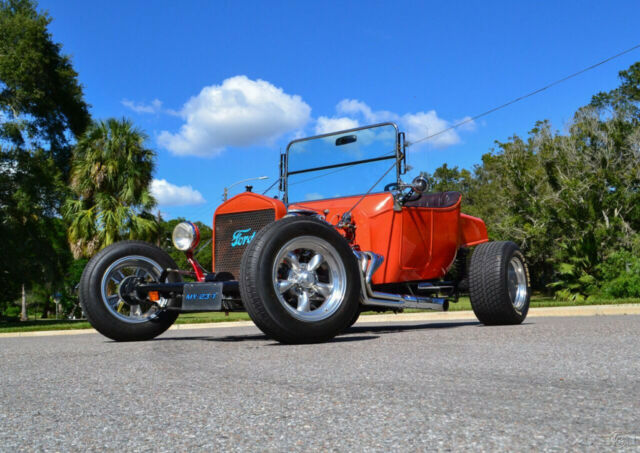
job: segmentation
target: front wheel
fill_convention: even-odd
[[[136,303],[127,302],[121,294],[126,286],[138,282],[143,283],[158,282],[163,270],[168,268],[175,269],[177,265],[168,254],[154,245],[140,241],[123,241],[111,245],[102,250],[89,261],[82,274],[79,289],[80,303],[91,325],[98,331],[107,337],[117,341],[139,341],[152,339],[165,331],[173,324],[179,313],[162,310],[159,305],[147,300],[141,300]],[[166,301],[168,305],[172,301]]]
[[[361,314],[362,310],[363,309],[359,307],[357,311],[355,311],[354,315],[348,324],[347,328],[348,327],[352,327],[358,320]]]
[[[496,241],[478,245],[472,254],[469,272],[469,293],[472,308],[478,320],[487,325],[520,324],[526,318],[529,308],[531,291],[529,274],[525,258],[516,244],[512,242]]]
[[[331,226],[317,219],[294,217],[280,220],[269,225],[259,232],[243,255],[240,276],[240,290],[245,308],[256,325],[268,336],[283,343],[314,343],[328,340],[347,328],[359,309],[360,281],[358,265],[352,250],[344,238]]]

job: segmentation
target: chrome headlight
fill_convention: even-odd
[[[190,222],[182,222],[177,224],[172,233],[172,240],[174,245],[178,250],[185,251],[192,251],[197,245],[200,239],[199,231],[196,225]]]

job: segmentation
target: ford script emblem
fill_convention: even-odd
[[[251,232],[251,227],[246,229],[242,229],[236,230],[233,234],[231,243],[231,247],[242,246],[249,244],[254,237],[256,233],[255,231]]]

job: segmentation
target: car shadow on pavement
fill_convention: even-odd
[[[395,333],[417,330],[445,329],[468,326],[478,326],[483,324],[477,321],[460,321],[458,322],[450,322],[415,324],[392,324],[376,325],[360,325],[354,326],[346,330],[343,334],[358,333],[378,333],[376,334]]]
[[[266,335],[255,334],[257,335],[232,335],[220,337],[199,336],[167,337],[157,338],[150,341],[200,341],[223,342],[234,342],[257,341],[271,341]],[[326,342],[327,343],[337,343],[370,340],[380,338],[376,335],[362,335],[358,336],[338,336]],[[268,346],[286,346],[285,344],[277,343],[269,343]]]
[[[381,334],[401,333],[409,331],[439,329],[445,329],[468,326],[481,326],[482,324],[477,321],[462,321],[458,322],[443,322],[439,323],[379,325],[372,324],[355,326],[346,330],[341,334],[325,343],[339,343],[372,340],[378,339]],[[197,336],[165,337],[157,338],[151,341],[200,341],[223,342],[267,341],[271,341],[268,337],[262,334],[248,334],[244,335],[231,335],[218,337],[206,336]],[[269,343],[268,346],[286,346],[288,345],[277,343]]]
[[[341,336],[345,334],[340,335],[335,337],[330,340],[320,343],[321,344],[343,343],[350,342],[364,341],[369,340],[374,340],[380,337],[377,335],[371,335],[349,336]],[[279,343],[271,343],[266,346],[291,346],[290,344]],[[299,345],[305,346],[304,343]],[[314,343],[310,344],[314,346]],[[316,346],[319,343],[315,343]]]
[[[205,341],[228,342],[255,341],[268,341],[269,339],[266,335],[257,334],[255,335],[233,335],[222,337],[200,336],[190,336],[174,337],[168,336],[166,337],[156,338],[150,341]]]

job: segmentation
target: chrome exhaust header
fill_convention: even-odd
[[[384,261],[383,257],[372,252],[368,252],[354,251],[359,263],[360,269],[362,293],[362,304],[366,306],[374,306],[398,309],[410,308],[443,311],[447,311],[449,303],[447,299],[443,298],[420,297],[412,295],[400,294],[396,294],[374,291],[371,286],[372,275],[377,271]]]

